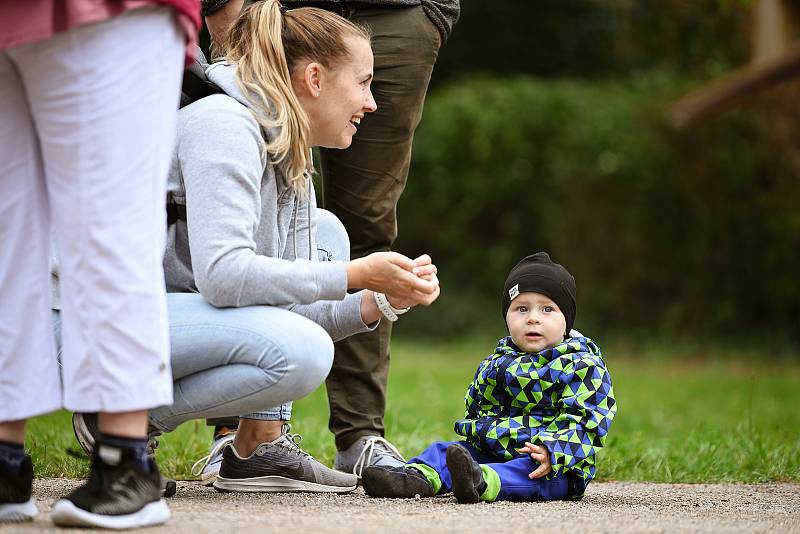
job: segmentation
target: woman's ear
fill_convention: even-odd
[[[311,97],[319,97],[321,92],[322,86],[323,68],[321,64],[314,62],[309,62],[303,70],[303,78],[302,82],[303,88]]]

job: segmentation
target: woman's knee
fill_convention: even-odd
[[[263,306],[218,309],[208,304],[198,294],[196,299],[170,299],[170,330],[173,376],[176,380],[230,365],[239,365],[255,370],[258,374],[249,374],[253,387],[271,390],[276,386],[287,391],[296,398],[306,394],[323,382],[332,365],[333,345],[331,338],[322,327],[309,319],[282,308]]]
[[[340,220],[332,212],[322,209],[317,209],[316,232],[317,247],[320,261],[349,261],[350,257],[350,242],[346,229]]]
[[[285,354],[287,366],[287,372],[284,379],[297,394],[297,398],[305,396],[313,391],[322,384],[327,377],[332,366],[334,354],[334,347],[332,339],[323,328],[307,319],[307,325],[296,332],[295,342],[291,343],[291,348],[286,350]]]

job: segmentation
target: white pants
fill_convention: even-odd
[[[185,43],[169,7],[136,9],[102,23],[80,26],[51,38],[0,52],[0,422],[23,419],[64,407],[70,410],[120,412],[172,404],[172,389],[162,263],[165,232],[165,197],[167,169],[172,151]],[[63,371],[61,377],[55,354],[51,317],[50,262],[51,235],[59,253],[63,339]]]

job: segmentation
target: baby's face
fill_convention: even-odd
[[[534,292],[523,292],[513,299],[506,315],[506,322],[513,341],[521,349],[526,352],[538,352],[547,348],[551,348],[563,340],[566,332],[566,320],[564,315],[555,303],[547,296]]]

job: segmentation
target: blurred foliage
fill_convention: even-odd
[[[406,315],[396,328],[397,333],[460,336],[479,327],[503,332],[498,296],[508,270],[521,256],[545,249],[575,274],[579,288],[578,327],[590,332],[617,330],[669,336],[728,335],[768,341],[773,347],[786,338],[800,343],[800,291],[794,263],[800,258],[800,114],[796,86],[785,86],[678,135],[664,127],[665,108],[687,92],[748,61],[753,23],[752,0],[555,0],[463,1],[461,18],[438,57],[422,122],[417,132],[408,186],[399,206],[399,238],[394,248],[411,255],[429,251],[439,266],[444,292],[435,306]]]
[[[545,249],[577,277],[579,294],[577,328],[650,331],[658,334],[770,336],[771,343],[790,337],[799,340],[800,293],[795,262],[800,258],[800,165],[796,148],[800,139],[800,117],[793,87],[765,95],[744,108],[726,114],[680,134],[671,133],[663,124],[665,107],[697,83],[664,69],[613,80],[543,80],[526,77],[469,80],[430,93],[423,122],[417,131],[409,183],[400,204],[400,236],[395,249],[412,254],[429,251],[439,267],[443,293],[436,306],[404,317],[402,331],[438,335],[460,335],[480,324],[502,327],[498,299],[508,269],[523,255]]]
[[[742,0],[653,0],[645,2],[633,0],[543,0],[536,2],[525,0],[505,0],[498,2],[483,2],[464,0],[460,19],[439,57],[431,84],[434,88],[457,79],[489,74],[503,75],[534,74],[538,76],[595,78],[616,76],[636,70],[667,66],[687,74],[711,76],[745,61],[749,53],[750,2]]]

